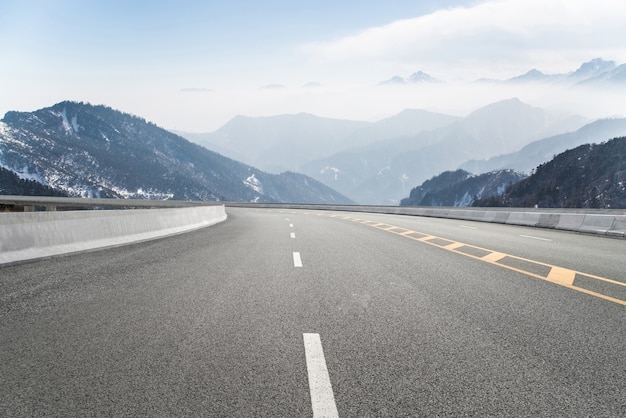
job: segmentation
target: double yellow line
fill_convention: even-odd
[[[388,224],[348,216],[333,214],[317,214],[321,216],[325,216],[360,223],[388,232],[465,256],[472,258],[543,280],[622,305],[626,306],[626,300],[620,299],[626,295],[626,283],[565,268],[528,259],[480,247],[427,234]],[[591,289],[595,287],[602,287],[603,294]]]

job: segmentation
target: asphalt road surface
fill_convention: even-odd
[[[228,221],[194,232],[143,243],[0,268],[0,416],[152,416],[261,417],[579,416],[626,417],[626,241],[562,232],[462,221],[372,214],[258,209],[228,209]]]

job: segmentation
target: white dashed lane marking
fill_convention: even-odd
[[[522,237],[532,239],[544,241],[551,241],[553,240],[549,239],[538,237],[526,235],[520,235],[520,237]]]
[[[338,412],[322,347],[320,335],[316,333],[305,333],[303,336],[309,384],[311,400],[314,418],[338,418]]]
[[[293,252],[293,259],[294,267],[303,267],[301,257],[299,252]]]

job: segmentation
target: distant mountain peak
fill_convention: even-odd
[[[569,77],[576,78],[587,78],[594,77],[606,72],[614,70],[617,66],[616,61],[608,61],[601,58],[596,58],[584,63],[575,71]]]
[[[441,83],[442,81],[433,77],[426,73],[422,71],[417,71],[409,76],[408,78],[408,82],[413,84],[420,83]]]
[[[568,73],[546,74],[538,69],[534,68],[523,74],[504,80],[495,80],[483,78],[475,81],[478,83],[488,83],[492,84],[505,83],[517,84],[524,83],[555,83],[561,85],[587,85],[595,83],[600,84],[622,83],[626,82],[626,64],[618,65],[615,61],[605,60],[602,58],[595,58],[582,64],[574,71]]]
[[[422,71],[418,71],[405,78],[397,75],[392,77],[392,78],[379,83],[379,85],[396,85],[419,84],[438,83],[442,83],[443,81],[433,77],[426,73]]]
[[[402,77],[397,75],[389,79],[381,82],[380,81],[379,85],[407,85],[407,81]]]
[[[487,114],[491,116],[496,112],[501,111],[505,111],[510,113],[512,110],[531,109],[539,109],[532,106],[523,102],[519,98],[515,97],[512,98],[501,100],[487,105],[476,110],[469,115],[468,114],[468,119],[471,119],[477,116]]]
[[[521,75],[505,80],[508,82],[541,82],[548,81],[553,79],[562,77],[562,75],[550,75],[543,72],[535,68],[534,68]]]

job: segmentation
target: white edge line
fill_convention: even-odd
[[[551,241],[553,240],[549,239],[538,237],[526,235],[520,235],[520,237],[522,237],[532,239],[544,241]]]
[[[290,233],[291,238],[296,238],[295,233],[296,232],[291,232],[291,235]]]
[[[300,267],[304,266],[302,264],[301,257],[299,252],[293,252],[293,257],[294,267]]]
[[[308,376],[311,400],[314,418],[338,418],[338,413],[323,351],[321,343],[320,335],[315,333],[304,333],[303,335]]]

